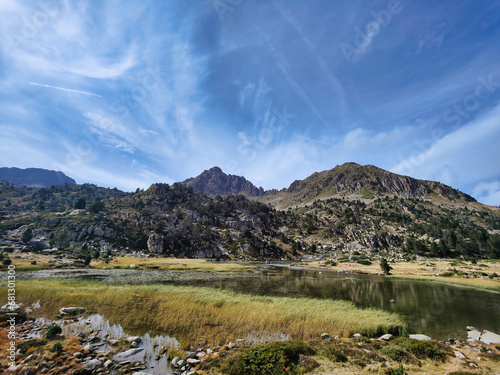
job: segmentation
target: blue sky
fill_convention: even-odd
[[[475,196],[481,202],[500,205],[500,3],[491,1],[411,0],[371,1],[339,0],[174,0],[168,1],[0,0],[0,132],[0,165],[61,170],[81,183],[87,182],[129,190],[148,187],[152,183],[181,181],[215,165],[232,174],[242,175],[266,189],[286,187],[294,180],[348,161],[376,166],[413,177],[441,181]]]

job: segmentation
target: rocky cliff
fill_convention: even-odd
[[[361,165],[354,163],[346,163],[329,170],[315,173],[303,180],[296,180],[286,189],[276,192],[267,194],[268,201],[278,197],[283,201],[289,202],[291,205],[310,202],[316,199],[342,195],[356,194],[364,198],[374,198],[386,195],[396,196],[405,199],[423,199],[433,194],[437,195],[451,201],[461,200],[474,203],[475,199],[468,195],[441,183],[433,181],[420,180],[407,176],[402,176],[371,165]]]
[[[264,191],[262,187],[258,188],[245,178],[240,176],[226,174],[218,167],[213,167],[212,169],[206,170],[196,177],[184,181],[183,183],[210,196],[234,194],[242,194],[251,197],[257,197],[263,195]]]

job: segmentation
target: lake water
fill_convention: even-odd
[[[352,301],[359,307],[372,307],[401,314],[407,318],[410,333],[423,333],[435,339],[444,340],[451,338],[466,338],[466,326],[471,325],[480,330],[486,329],[500,334],[500,293],[440,283],[386,278],[382,276],[343,274],[330,271],[318,271],[284,266],[262,266],[259,277],[245,277],[212,281],[189,282],[189,285],[217,287],[255,295],[299,297],[327,299],[340,299]]]

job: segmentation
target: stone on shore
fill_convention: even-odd
[[[482,342],[488,345],[495,344],[500,344],[500,335],[497,334],[490,331],[484,330],[481,335],[480,340]]]
[[[472,330],[467,332],[468,338],[470,340],[475,341],[480,339],[481,335],[481,333],[477,330]]]
[[[391,334],[386,334],[382,336],[378,339],[381,340],[386,341],[390,341],[394,339],[394,336]]]
[[[85,309],[81,307],[64,307],[59,310],[59,314],[62,315],[77,315],[82,313],[85,312]]]
[[[118,362],[122,362],[128,360],[129,358],[142,351],[144,351],[144,348],[134,348],[123,352],[121,352],[115,355],[113,359]]]
[[[100,360],[96,359],[93,359],[87,362],[83,365],[84,369],[91,371],[93,371],[97,369],[102,366],[102,362]]]
[[[428,341],[432,341],[432,338],[426,335],[420,334],[411,334],[410,333],[409,338],[417,340]]]

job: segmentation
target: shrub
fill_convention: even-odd
[[[37,265],[37,261],[35,260],[34,259],[31,263],[31,265]]]
[[[407,375],[407,373],[406,373],[403,365],[401,363],[398,368],[393,369],[389,369],[386,373],[388,375]]]
[[[62,328],[57,324],[53,324],[48,330],[46,334],[46,338],[48,339],[52,339],[58,336],[58,335],[62,333]]]
[[[323,263],[326,265],[336,266],[338,264],[334,261],[332,260],[328,260]]]
[[[328,350],[327,357],[334,362],[347,362],[348,360],[348,358],[338,349],[333,347],[329,347]]]
[[[370,265],[373,263],[367,259],[358,259],[357,258],[356,263],[363,265]]]
[[[450,349],[443,344],[441,344],[435,341],[426,341],[416,340],[408,338],[397,338],[391,342],[395,345],[405,348],[408,352],[414,355],[420,359],[431,358],[429,359],[444,361],[449,353],[450,353]]]
[[[228,364],[227,373],[231,375],[260,374],[264,375],[267,374],[273,375],[284,374],[288,372],[294,372],[302,355],[314,354],[313,350],[303,342],[299,341],[287,341],[283,342],[276,342],[268,344],[264,344],[242,349],[238,354],[236,359]]]
[[[61,343],[59,342],[55,343],[54,344],[50,352],[54,352],[61,353],[63,349],[63,347]]]
[[[392,268],[389,264],[385,258],[381,258],[380,261],[380,265],[381,269],[386,275],[390,275],[390,270],[391,272]]]
[[[400,362],[404,360],[410,360],[412,356],[404,349],[397,346],[396,346],[390,345],[392,346],[387,346],[382,349],[382,353],[392,360]]]
[[[12,264],[12,260],[9,258],[7,257],[2,260],[2,264],[5,266],[8,266]]]
[[[44,346],[47,344],[47,340],[43,339],[32,339],[34,340],[23,341],[19,343],[17,347],[20,352],[24,354],[31,348],[34,348]]]

